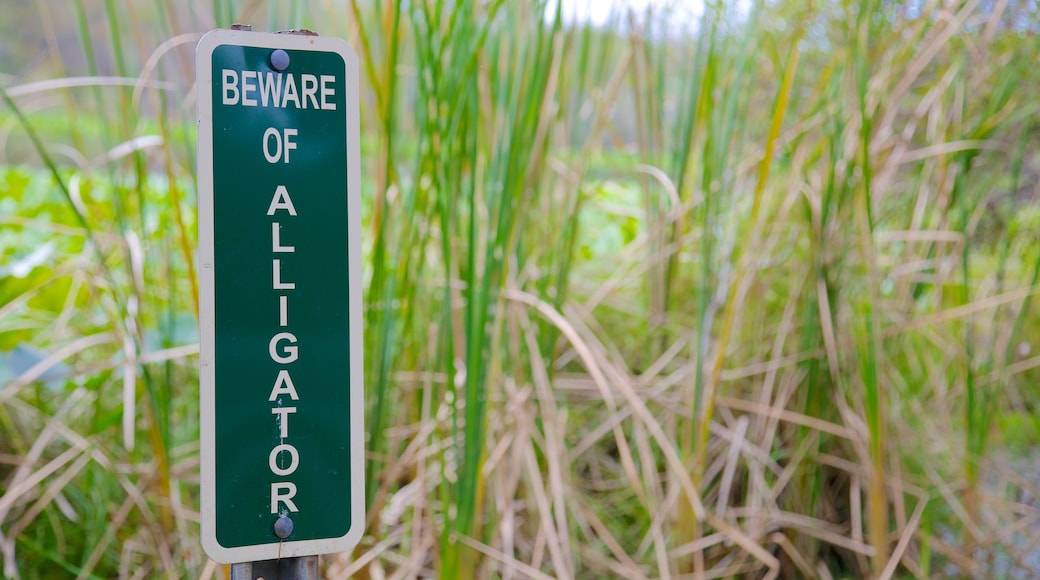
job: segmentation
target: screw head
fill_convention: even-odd
[[[290,65],[290,59],[288,54],[285,50],[277,49],[271,53],[270,60],[271,66],[278,71],[283,71]]]
[[[294,528],[294,524],[290,517],[282,515],[276,520],[273,527],[275,535],[281,539],[287,539],[292,533]]]

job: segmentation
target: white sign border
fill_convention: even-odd
[[[220,563],[237,563],[344,552],[357,545],[363,534],[365,524],[363,366],[361,245],[359,80],[357,55],[347,41],[334,37],[307,36],[221,29],[208,32],[200,39],[196,48],[196,76],[198,137],[198,246],[200,270],[200,439],[201,518],[202,544],[207,556]],[[221,45],[230,45],[276,49],[320,51],[337,53],[344,59],[345,71],[348,224],[346,233],[349,293],[350,387],[350,418],[351,521],[346,535],[336,538],[278,542],[230,548],[220,545],[216,538],[215,391],[215,285],[214,270],[212,52]]]

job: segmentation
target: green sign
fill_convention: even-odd
[[[203,546],[210,557],[225,564],[346,551],[359,541],[364,526],[359,137],[357,59],[350,46],[338,38],[220,30],[205,35],[197,47],[199,195],[199,248],[201,275],[201,453]]]

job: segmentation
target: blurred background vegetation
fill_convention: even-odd
[[[4,577],[224,577],[199,546],[194,44],[204,31],[242,21],[261,31],[302,27],[348,39],[361,57],[368,527],[356,551],[322,559],[329,577],[547,578],[808,577],[1034,577],[1040,573],[1039,319],[1034,302],[1040,268],[1039,8],[1034,0],[845,0],[640,3],[640,9],[615,8],[598,24],[560,14],[557,4],[498,0],[137,2],[125,0],[40,0],[0,5],[0,560]]]

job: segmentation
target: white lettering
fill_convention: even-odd
[[[271,357],[276,363],[287,364],[294,362],[298,359],[298,346],[295,346],[297,339],[292,333],[284,332],[275,335],[271,340],[269,344],[269,353]],[[277,348],[282,340],[288,341],[290,345],[284,347],[284,355],[279,354]],[[298,398],[293,396],[294,400]]]
[[[314,75],[306,74],[301,75],[302,100],[301,98],[303,107],[306,110],[308,98],[312,105],[315,109],[319,108],[316,96],[318,89],[318,79]]]
[[[278,415],[277,424],[280,430],[280,437],[284,439],[284,438],[288,437],[288,414],[295,414],[297,409],[294,407],[278,407],[272,409],[272,414]]]
[[[292,253],[296,250],[294,246],[282,246],[280,243],[280,224],[276,222],[272,224],[272,251],[276,253]]]
[[[284,94],[283,92],[282,106],[287,107],[290,100],[294,102],[294,107],[298,109],[301,107],[300,102],[295,81],[293,75],[287,75],[286,80]]]
[[[278,514],[278,503],[284,503],[290,512],[297,512],[299,511],[292,499],[297,493],[297,488],[294,482],[277,482],[271,484],[271,514]]]
[[[271,127],[266,130],[263,137],[263,152],[266,160],[270,163],[275,163],[281,158],[282,148],[282,141],[279,133],[275,128]],[[271,152],[270,147],[271,137],[274,136],[275,148],[273,153]]]
[[[227,105],[239,105],[251,107],[263,107],[330,110],[336,110],[337,106],[335,101],[337,76],[331,75],[302,74],[298,77],[292,74],[250,70],[239,71],[222,69],[222,104]]]
[[[289,138],[292,136],[297,136],[298,131],[295,129],[288,128],[284,130],[285,154],[285,163],[289,163],[289,151],[297,149],[297,144]]]
[[[320,75],[321,90],[320,88],[321,106],[321,110],[336,110],[336,102],[328,100],[336,95],[334,88],[330,86],[335,81],[335,77],[331,75]]]
[[[241,73],[242,92],[241,96],[242,106],[248,106],[255,107],[257,104],[255,97],[250,97],[250,93],[256,90],[256,85],[250,83],[251,79],[255,83],[257,76],[257,72],[248,70]]]
[[[233,105],[237,104],[239,99],[238,80],[236,71],[225,69],[222,70],[222,92],[223,96],[222,101],[222,105]]]
[[[268,72],[265,74],[258,74],[257,78],[260,96],[260,101],[263,107],[267,107],[269,100],[275,108],[281,108],[282,75]]]
[[[275,475],[282,476],[290,475],[295,472],[299,464],[299,454],[295,447],[289,444],[282,443],[274,447],[270,453],[269,458],[269,466],[271,470]],[[289,465],[285,468],[280,467],[278,462],[279,456],[284,452],[289,454]]]
[[[268,217],[274,215],[277,210],[287,210],[291,216],[296,216],[297,213],[285,186],[280,184],[276,189],[274,196],[267,212]]]
[[[295,282],[281,282],[280,263],[280,259],[273,259],[273,289],[278,290],[290,290],[295,289]]]
[[[279,298],[279,325],[283,327],[287,326],[287,296],[282,294]]]
[[[279,372],[269,397],[269,401],[273,402],[277,400],[278,396],[286,394],[294,401],[299,400],[299,396],[296,390],[289,374],[287,370],[283,369]]]
[[[276,129],[272,127],[266,130],[263,136],[262,143],[262,147],[265,158],[269,163],[277,163],[282,156],[284,150],[284,163],[289,163],[289,151],[297,149],[297,143],[290,138],[298,134],[297,129],[287,128],[280,133]],[[272,153],[271,144],[272,136],[274,139],[274,149]]]

